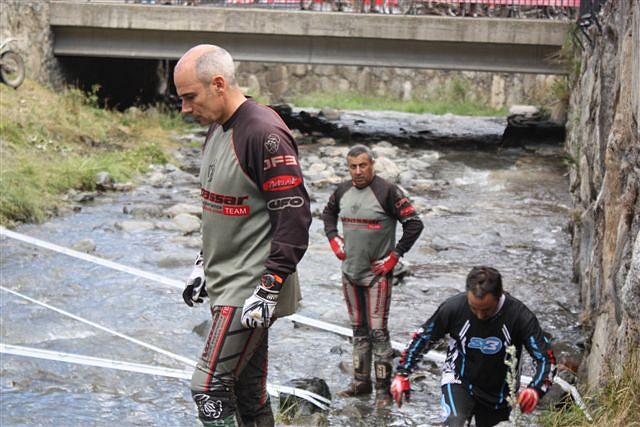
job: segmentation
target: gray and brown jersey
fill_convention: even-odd
[[[325,233],[330,240],[338,234],[338,218],[342,223],[346,257],[342,265],[342,272],[354,280],[359,280],[371,274],[371,262],[386,256],[393,248],[401,256],[409,250],[418,238],[423,228],[423,224],[405,191],[398,186],[389,182],[378,176],[374,176],[373,180],[367,187],[360,189],[354,186],[351,180],[341,183],[331,196],[322,214]],[[395,242],[396,225],[398,221],[402,224],[403,230],[402,236],[398,243]]]
[[[274,111],[247,99],[224,125],[211,125],[205,142],[200,172],[201,196],[203,211],[203,252],[208,294],[212,305],[242,306],[245,299],[251,295],[263,273],[267,270],[286,278],[275,315],[281,316],[293,313],[300,295],[295,268],[308,247],[308,230],[311,222],[310,205],[298,159],[297,146],[286,125]]]

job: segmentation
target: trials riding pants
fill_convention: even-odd
[[[376,388],[387,389],[390,383],[393,352],[391,347],[388,329],[388,320],[392,289],[391,280],[391,274],[384,276],[377,276],[371,275],[361,280],[354,280],[343,274],[343,291],[353,332],[353,350],[354,380],[361,382],[370,382],[371,360],[373,355],[375,370]]]
[[[236,425],[235,416],[239,416],[246,425],[258,419],[273,419],[269,396],[266,389],[268,366],[268,329],[263,328],[247,329],[241,325],[241,308],[226,306],[215,306],[211,308],[212,316],[212,323],[203,351],[192,376],[191,389],[193,398],[197,406],[200,420],[206,425]]]

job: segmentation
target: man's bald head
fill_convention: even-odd
[[[233,87],[237,86],[235,75],[235,67],[231,55],[224,49],[218,46],[207,44],[202,44],[189,49],[180,59],[176,65],[174,73],[179,73],[188,70],[194,70],[198,79],[204,84],[208,84],[214,75],[221,75],[229,86]]]

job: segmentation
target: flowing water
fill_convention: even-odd
[[[390,323],[392,340],[407,343],[411,331],[423,323],[445,298],[463,289],[465,276],[473,265],[491,265],[501,270],[506,290],[523,300],[534,311],[561,351],[574,352],[581,335],[576,323],[579,306],[577,285],[571,282],[571,249],[566,227],[570,210],[568,181],[559,150],[438,151],[404,148],[395,161],[403,168],[411,168],[410,158],[421,162],[410,191],[426,225],[423,234],[405,258],[413,273],[393,289]],[[199,354],[203,340],[196,330],[210,316],[205,305],[189,309],[182,301],[180,290],[2,237],[0,263],[3,286],[192,360]],[[3,354],[1,368],[1,425],[6,426],[97,425],[191,426],[198,425],[188,386],[189,381]],[[73,213],[41,225],[22,225],[16,231],[69,248],[85,238],[95,241],[97,256],[182,281],[188,276],[197,250],[197,239],[159,227],[126,233],[117,225],[132,218],[130,212],[136,205],[167,207],[179,202],[197,204],[197,186],[192,177],[174,170],[171,185],[143,184],[130,193],[111,193]],[[2,343],[182,369],[185,364],[2,291],[0,297]],[[275,323],[270,334],[270,383],[281,384],[296,378],[323,377],[333,393],[348,385],[351,347],[347,338],[282,319]],[[349,327],[340,285],[339,264],[330,251],[318,215],[327,200],[332,187],[311,188],[314,215],[309,248],[299,267],[304,299],[299,314]],[[413,383],[413,402],[399,408],[375,410],[371,398],[351,399],[334,398],[326,419],[331,426],[386,425],[400,426],[433,425],[440,421],[438,368],[425,361],[421,378]],[[316,146],[301,146],[301,159],[316,153]]]

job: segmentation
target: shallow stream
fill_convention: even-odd
[[[570,211],[568,180],[559,147],[481,151],[447,150],[437,151],[403,147],[395,162],[403,168],[410,167],[409,159],[423,161],[415,177],[427,184],[409,189],[426,225],[423,234],[405,258],[413,273],[393,289],[390,330],[393,341],[407,342],[410,332],[422,324],[445,298],[463,289],[465,277],[471,266],[485,264],[500,269],[507,290],[524,301],[537,314],[544,329],[552,336],[559,353],[576,351],[581,337],[577,322],[579,306],[577,285],[572,283],[570,238],[565,229]],[[195,360],[201,349],[203,338],[193,331],[210,317],[206,307],[188,308],[181,299],[180,290],[2,237],[0,266],[3,286],[164,349]],[[5,426],[66,425],[198,426],[188,387],[188,381],[2,354],[1,373],[1,424]],[[146,183],[127,193],[111,193],[83,206],[80,211],[40,225],[21,225],[16,231],[63,246],[71,247],[86,238],[96,243],[96,256],[182,281],[188,276],[197,249],[197,238],[156,227],[135,232],[125,232],[117,224],[131,219],[131,208],[145,204],[165,208],[180,202],[197,204],[197,183],[185,174],[177,174],[171,185],[156,186]],[[184,364],[2,291],[0,297],[2,343],[182,369]],[[325,379],[333,395],[350,381],[351,345],[345,337],[282,320],[275,323],[270,335],[270,383],[283,384],[294,378],[317,377]],[[330,251],[318,215],[328,198],[332,187],[308,188],[314,199],[310,247],[299,267],[304,300],[299,314],[349,327],[340,285],[339,264]],[[425,362],[424,377],[414,383],[413,401],[401,408],[374,410],[372,399],[335,399],[326,419],[333,426],[370,425],[414,426],[435,424],[440,420],[438,368]],[[302,145],[301,158],[317,153],[318,146]]]

